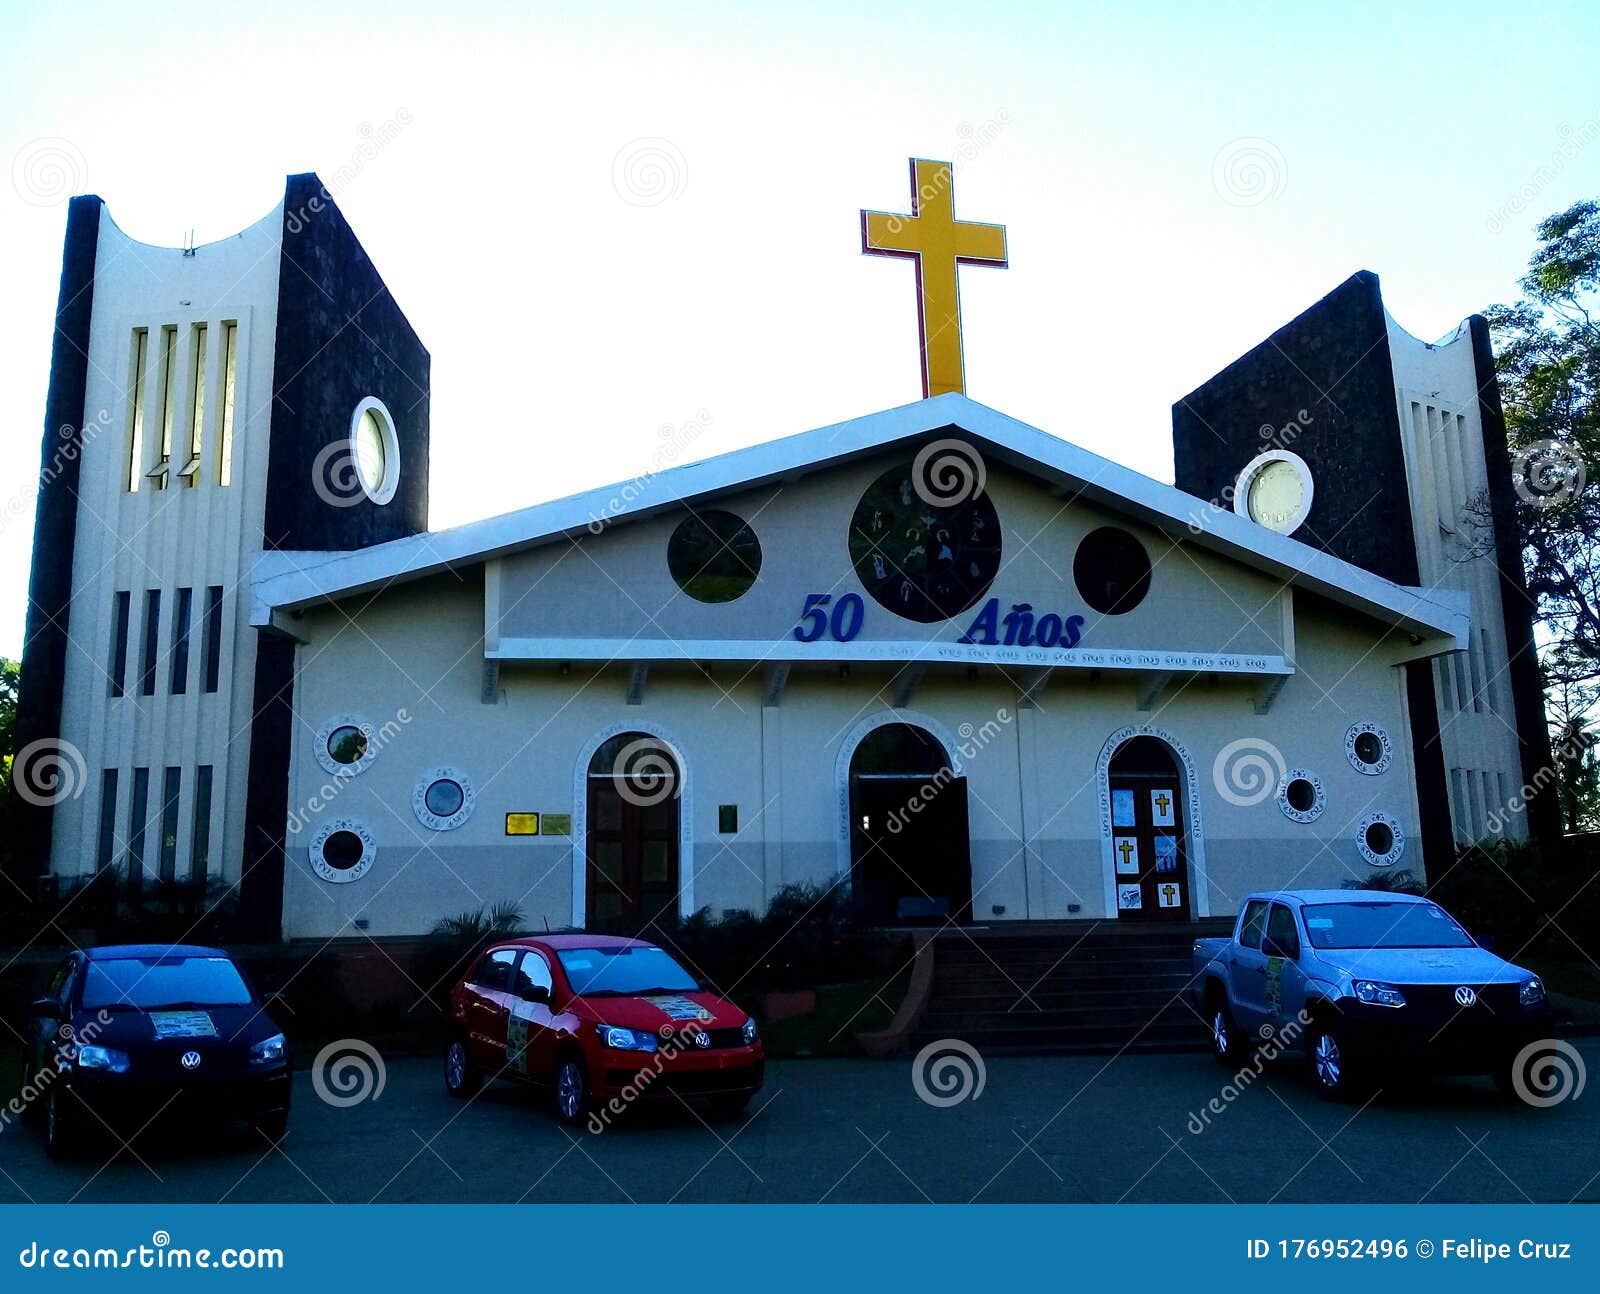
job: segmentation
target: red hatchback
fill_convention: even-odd
[[[444,1078],[450,1095],[470,1098],[487,1078],[512,1078],[552,1090],[556,1112],[567,1123],[603,1127],[637,1100],[705,1100],[720,1114],[741,1112],[764,1083],[764,1056],[754,1020],[736,1006],[705,990],[665,949],[641,940],[603,935],[561,934],[504,940],[491,946],[452,992]]]

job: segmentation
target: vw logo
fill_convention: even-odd
[[[1459,986],[1454,993],[1454,998],[1457,1004],[1462,1007],[1471,1007],[1477,1002],[1477,995],[1473,988],[1466,986]]]
[[[696,1031],[694,1035],[695,1044],[698,1048],[705,1049],[710,1047],[711,1040],[709,1034],[703,1031]]]
[[[198,1068],[201,1063],[201,1055],[196,1051],[191,1050],[186,1052],[181,1056],[180,1061],[181,1066],[186,1070],[193,1070]]]

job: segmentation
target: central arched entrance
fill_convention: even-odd
[[[867,732],[851,755],[849,769],[851,878],[858,918],[869,925],[970,920],[971,867],[965,778],[955,774],[943,744],[924,728],[910,723],[889,721]]]
[[[671,919],[678,912],[680,889],[680,821],[683,769],[670,744],[650,734],[635,731],[616,734],[602,741],[590,759],[586,779],[586,923],[589,929],[640,929],[659,918]]]
[[[1119,745],[1107,766],[1112,852],[1119,918],[1129,920],[1188,920],[1191,912],[1184,778],[1171,749],[1156,736],[1138,735]]]

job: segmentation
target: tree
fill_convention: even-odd
[[[0,792],[8,798],[10,785],[10,772],[15,749],[17,710],[20,676],[20,663],[0,656]]]

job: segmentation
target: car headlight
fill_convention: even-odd
[[[1519,994],[1520,1004],[1524,1006],[1535,1006],[1544,1002],[1546,995],[1545,989],[1540,979],[1536,977],[1521,983]]]
[[[596,1024],[596,1032],[603,1046],[621,1050],[652,1052],[657,1051],[657,1038],[654,1033],[614,1025]]]
[[[759,1032],[755,1021],[752,1016],[746,1020],[741,1030],[744,1046],[753,1045],[759,1038]]]
[[[256,1065],[263,1065],[281,1062],[286,1054],[286,1041],[284,1035],[280,1033],[255,1044],[249,1050],[249,1063]]]
[[[130,1061],[127,1053],[116,1049],[92,1045],[83,1045],[76,1050],[75,1065],[81,1069],[117,1073],[127,1073],[130,1068]]]
[[[1364,1004],[1398,1008],[1406,1005],[1403,994],[1395,986],[1380,982],[1357,980],[1352,985],[1355,997]]]

